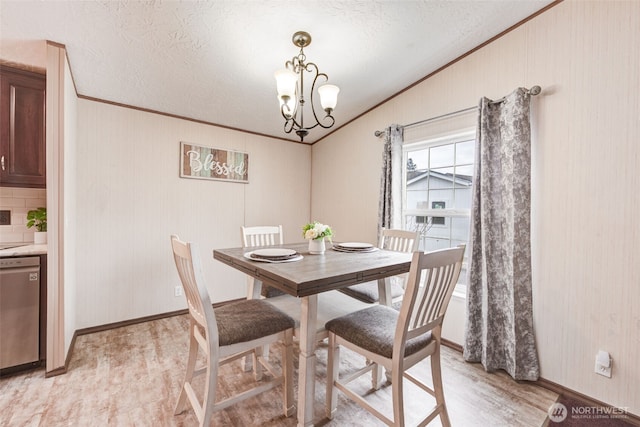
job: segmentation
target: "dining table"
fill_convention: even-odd
[[[295,243],[268,247],[294,250],[301,256],[290,262],[268,262],[251,258],[250,252],[259,248],[245,248],[239,247],[213,250],[213,258],[254,278],[248,292],[248,298],[260,298],[262,285],[269,285],[299,299],[299,344],[300,348],[299,359],[298,384],[297,426],[314,426],[314,414],[316,358],[315,353],[319,330],[318,321],[318,297],[331,293],[345,295],[335,291],[348,286],[377,280],[379,288],[380,303],[389,305],[391,301],[389,281],[391,277],[407,273],[410,269],[412,254],[374,248],[370,251],[362,252],[345,252],[336,250],[330,246],[323,254],[309,254],[308,243]],[[332,303],[334,310],[340,303]]]

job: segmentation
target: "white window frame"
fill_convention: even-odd
[[[402,226],[406,229],[406,216],[414,216],[456,218],[470,218],[471,214],[471,209],[455,209],[451,208],[439,209],[407,209],[407,163],[409,156],[409,152],[467,141],[471,140],[475,140],[476,130],[475,126],[435,136],[414,142],[403,144],[402,151],[403,155],[402,166]],[[467,279],[466,274],[462,273],[460,277],[454,293],[455,297],[466,298]],[[467,240],[467,248],[463,267],[463,271],[467,271],[469,248],[469,241]]]

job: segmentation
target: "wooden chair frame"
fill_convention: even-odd
[[[292,346],[293,328],[245,342],[239,342],[228,345],[220,345],[216,317],[204,281],[201,264],[196,245],[180,241],[178,237],[173,235],[171,241],[175,262],[187,300],[190,318],[189,333],[190,339],[187,366],[183,386],[176,405],[175,414],[185,411],[187,401],[192,406],[200,426],[209,426],[213,413],[277,386],[283,384],[283,412],[286,417],[291,416],[295,410],[293,395],[293,350]],[[216,402],[216,391],[219,366],[253,353],[256,381],[262,380],[263,368],[271,374],[272,379],[244,392]],[[272,366],[265,361],[260,350],[262,346],[277,341],[283,341],[282,370],[280,376]],[[206,374],[203,399],[199,400],[192,384],[193,377]],[[207,362],[201,367],[196,367],[199,350],[203,352]]]
[[[243,248],[249,248],[265,246],[283,245],[284,243],[282,225],[275,226],[241,226],[241,236],[243,244]],[[249,293],[253,287],[254,278],[250,276],[247,276],[247,287]],[[263,296],[268,297],[269,295],[266,286],[263,290]],[[277,296],[280,293],[276,293]]]
[[[418,425],[426,425],[439,415],[443,426],[451,426],[444,397],[440,361],[441,329],[446,310],[461,270],[465,247],[462,245],[457,247],[428,253],[414,252],[407,287],[395,328],[392,357],[386,357],[358,346],[329,330],[329,345],[326,414],[331,420],[337,408],[337,390],[341,391],[352,400],[367,410],[387,425],[404,427],[404,412],[403,380],[407,379],[435,398],[437,404]],[[375,375],[378,366],[382,366],[393,376],[391,381],[393,408],[393,418],[389,418],[375,408],[361,396],[347,387],[350,382],[369,372]],[[339,363],[340,351],[339,346],[344,346],[364,356],[370,362],[363,368],[344,379],[339,379]],[[430,356],[433,384],[432,388],[416,377],[406,372],[410,368]],[[431,339],[425,347],[410,355],[405,357],[405,349],[407,341],[431,332]],[[420,283],[424,277],[424,284]]]
[[[284,245],[282,225],[276,226],[241,226],[241,236],[244,248],[248,248],[265,246]],[[252,296],[248,294],[252,292],[255,278],[247,275],[247,291],[249,300]],[[250,359],[244,358],[243,363],[245,371],[251,370],[253,366]],[[262,353],[267,361],[269,357],[269,344],[263,346]],[[264,286],[262,290],[262,296],[269,297],[268,287]]]

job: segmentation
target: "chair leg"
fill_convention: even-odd
[[[196,326],[193,321],[190,324],[190,337],[189,350],[185,376],[180,394],[175,409],[174,414],[180,414],[186,410],[186,404],[188,397],[185,387],[186,384],[190,384],[193,378],[195,368],[199,345],[194,335],[194,329]]]
[[[249,372],[253,370],[253,357],[251,356],[246,356],[242,358],[242,367],[244,372]]]
[[[334,382],[338,380],[339,375],[340,355],[340,349],[336,342],[336,335],[330,332],[329,334],[328,347],[328,352],[326,394],[326,410],[325,408],[326,416],[332,420],[337,408],[338,394],[338,389],[334,386]]]
[[[387,381],[387,382],[391,383],[392,381],[392,376],[391,371],[385,370],[384,375],[385,373],[385,377]]]
[[[256,381],[260,381],[262,379],[263,373],[263,367],[261,363],[260,364],[259,359],[263,357],[263,347],[261,346],[254,349],[253,354],[254,377]]]
[[[293,331],[291,330],[285,332],[285,337],[282,355],[282,363],[284,380],[283,383],[283,408],[285,417],[291,417],[295,412],[293,381],[294,370],[293,367]]]
[[[399,427],[405,427],[404,407],[403,386],[403,380],[402,369],[394,369],[391,374],[392,376],[392,398],[393,404],[394,422],[394,426]]]
[[[203,400],[203,408],[202,406],[203,416],[200,425],[202,427],[207,427],[211,424],[211,420],[213,415],[213,409],[216,399],[216,393],[218,374],[218,360],[211,361],[212,354],[208,351],[207,358],[207,369]]]
[[[372,380],[372,390],[379,390],[385,380],[383,379],[384,369],[383,367],[375,363],[368,359],[366,361],[366,365],[374,365],[371,372]]]
[[[247,276],[247,299],[260,299],[260,291],[255,283],[255,279],[251,276]],[[242,364],[244,372],[250,372],[255,365],[252,361],[255,361],[255,354],[251,356],[246,356],[242,358]],[[268,355],[268,350],[264,353]]]
[[[253,357],[251,356],[244,356],[242,359],[242,365],[243,369],[245,372],[249,372],[252,371],[253,367]]]
[[[440,348],[440,344],[438,341],[434,353],[430,356],[434,391],[442,426],[445,427],[450,427],[451,424],[449,418],[444,396],[443,386],[441,372]]]

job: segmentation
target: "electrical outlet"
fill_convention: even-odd
[[[179,285],[175,287],[174,293],[175,297],[179,297],[183,295],[183,290],[182,286]]]
[[[596,355],[595,366],[594,371],[598,374],[606,377],[611,378],[612,374],[612,362],[609,353],[604,352],[600,351],[598,355]]]
[[[0,210],[0,225],[11,225],[11,211],[9,210]]]

